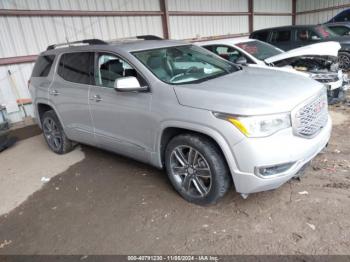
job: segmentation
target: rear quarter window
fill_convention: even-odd
[[[33,67],[32,77],[47,77],[51,69],[53,62],[55,58],[55,55],[46,55],[44,56],[39,56],[36,61],[34,68]]]

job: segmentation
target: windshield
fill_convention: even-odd
[[[156,77],[165,82],[171,84],[182,84],[197,83],[231,73],[238,70],[238,67],[214,55],[210,52],[200,47],[192,45],[186,45],[184,46],[178,46],[133,52],[133,55],[145,65]]]
[[[268,58],[279,54],[284,52],[269,44],[263,42],[257,41],[251,41],[249,42],[244,42],[236,44],[236,46],[242,49],[251,55],[260,60],[264,60]]]
[[[328,27],[323,25],[318,25],[320,26],[316,26],[315,28],[318,33],[322,39],[326,39],[331,37],[335,37],[338,35],[332,31],[334,30],[332,30]]]

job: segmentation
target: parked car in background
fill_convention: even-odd
[[[5,116],[4,112],[6,108],[0,105],[0,153],[4,150],[12,146],[16,142],[16,138],[14,137],[9,136],[9,127],[10,129],[9,123]]]
[[[328,23],[326,24],[328,28],[329,28],[335,33],[340,36],[349,36],[350,34],[350,21],[348,22],[342,22]]]
[[[331,19],[327,22],[329,23],[340,22],[348,22],[346,21],[350,22],[350,8],[348,9],[346,9],[342,11],[336,15]]]
[[[271,67],[283,69],[292,72],[300,72],[307,73],[306,75],[325,85],[328,91],[328,99],[329,105],[345,99],[344,90],[347,86],[348,80],[346,76],[338,66],[337,56],[340,48],[340,44],[336,42],[331,42],[319,43],[291,50],[286,52],[265,42],[253,39],[247,39],[237,38],[235,39],[230,39],[214,40],[201,42],[197,42],[197,44],[222,57],[232,62],[253,67]]]
[[[300,47],[320,42],[333,41],[339,42],[341,46],[341,49],[338,54],[339,63],[339,67],[346,70],[350,69],[350,36],[340,36],[335,33],[329,28],[325,25],[300,25],[296,26],[287,26],[271,28],[254,31],[250,36],[250,38],[260,40],[269,43],[282,49],[286,51]]]
[[[299,176],[298,172],[314,158],[327,144],[331,135],[332,123],[328,113],[326,89],[322,84],[300,75],[263,68],[241,67],[229,62],[198,46],[179,41],[157,40],[134,40],[109,43],[94,39],[51,46],[39,56],[33,70],[29,85],[37,122],[42,129],[49,148],[56,153],[63,154],[72,150],[75,142],[97,146],[165,169],[172,184],[179,194],[189,201],[198,204],[214,203],[227,192],[233,182],[237,191],[245,198],[251,193],[275,189],[294,177]],[[141,39],[156,39],[142,36]]]

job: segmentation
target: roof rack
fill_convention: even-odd
[[[62,46],[69,46],[79,44],[98,45],[106,45],[109,43],[99,39],[86,39],[84,40],[75,41],[71,42],[67,42],[58,44],[50,45],[47,48],[47,50],[51,50]],[[141,35],[139,36],[123,38],[121,38],[114,40],[109,41],[112,42],[129,40],[138,40],[136,39],[143,40],[164,40],[164,39],[158,36],[152,35]]]
[[[86,39],[84,40],[76,41],[63,43],[51,45],[50,44],[47,48],[47,50],[51,50],[61,46],[69,46],[77,44],[81,44],[96,45],[107,45],[108,43],[102,40],[98,39]]]
[[[141,36],[136,36],[137,39],[150,40],[164,40],[164,39],[158,36],[154,35],[139,35]]]
[[[122,38],[113,39],[108,41],[108,43],[117,43],[129,41],[147,40],[164,40],[164,39],[158,36],[152,35],[140,35],[138,36],[134,36]]]

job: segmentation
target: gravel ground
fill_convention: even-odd
[[[60,161],[64,172],[46,171],[54,177],[40,189],[34,187],[27,200],[8,213],[0,217],[0,254],[204,254],[350,254],[350,138],[350,108],[347,104],[332,108],[334,131],[328,148],[314,160],[301,181],[293,180],[277,190],[250,195],[245,201],[232,189],[216,206],[200,207],[187,203],[174,192],[164,172],[132,160],[128,159],[94,148],[81,146],[86,157],[75,163]],[[43,160],[36,150],[45,151],[50,154],[40,135],[17,143],[19,147],[26,143],[34,150],[23,160],[29,163],[38,161],[47,168],[57,162],[59,156],[50,155],[50,160]],[[0,177],[12,175],[2,166],[6,165],[1,154],[0,159],[1,172]],[[10,154],[16,148],[12,148],[6,153]],[[80,156],[82,152],[72,152]]]

